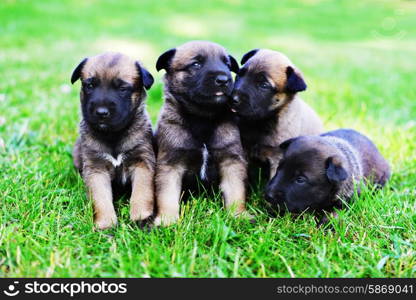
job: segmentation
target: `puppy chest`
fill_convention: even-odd
[[[122,185],[126,185],[130,179],[130,174],[128,166],[127,157],[123,154],[119,154],[115,157],[109,153],[105,153],[104,155],[103,153],[103,158],[107,163],[108,168],[110,172],[112,179],[115,182]]]
[[[196,150],[190,151],[187,155],[187,172],[189,176],[193,177],[198,178],[203,181],[210,181],[215,175],[215,165],[213,160],[213,156],[206,144],[202,144],[202,146]]]

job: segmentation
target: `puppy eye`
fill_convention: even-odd
[[[303,176],[299,176],[295,178],[295,183],[299,184],[303,184],[307,182],[307,179]]]
[[[121,92],[124,92],[128,90],[128,87],[124,86],[121,86],[117,89]]]
[[[202,66],[203,65],[199,62],[195,62],[191,64],[191,67],[195,69],[200,69]]]
[[[264,89],[268,89],[270,86],[270,85],[267,81],[263,81],[259,83],[259,87]]]
[[[84,86],[87,90],[90,90],[94,88],[95,87],[93,83],[91,82],[87,82],[89,83],[85,83]]]

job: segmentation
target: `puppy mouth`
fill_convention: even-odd
[[[229,106],[231,112],[235,114],[239,113],[238,112],[238,108],[237,105],[231,103]]]
[[[108,124],[101,122],[97,124],[100,129],[104,130],[108,128],[109,127]]]
[[[285,205],[273,204],[269,202],[266,202],[266,209],[267,213],[275,217],[284,215],[288,212]]]

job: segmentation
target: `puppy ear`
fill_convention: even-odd
[[[332,183],[339,182],[346,180],[348,178],[348,174],[344,167],[342,166],[342,162],[340,158],[337,156],[332,156],[327,159],[326,164],[326,173],[327,177]]]
[[[300,74],[296,73],[294,69],[290,66],[288,66],[286,70],[287,79],[286,86],[286,90],[287,92],[294,93],[306,90],[307,86],[304,80]]]
[[[292,138],[285,141],[279,145],[280,149],[284,151],[287,150],[287,149],[291,143],[295,141],[298,138],[296,137],[297,138]]]
[[[230,70],[235,73],[238,73],[239,71],[239,66],[236,60],[233,56],[229,55],[229,57],[231,65]]]
[[[240,65],[243,65],[253,56],[260,50],[258,49],[254,49],[250,51],[243,55],[243,56],[240,63],[242,64]]]
[[[156,63],[156,70],[159,71],[162,69],[163,69],[167,70],[169,66],[170,62],[174,55],[176,51],[176,49],[174,48],[168,50],[161,55],[159,57]]]
[[[136,67],[140,76],[143,85],[146,90],[149,90],[153,84],[154,83],[154,79],[150,72],[139,64],[140,63],[136,62]]]
[[[74,70],[71,77],[71,84],[73,84],[80,78],[83,67],[87,61],[87,58],[84,58]]]

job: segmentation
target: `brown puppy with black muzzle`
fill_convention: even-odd
[[[231,108],[239,117],[239,126],[243,147],[249,160],[249,170],[255,170],[254,166],[264,167],[264,173],[268,179],[273,178],[282,155],[279,145],[286,140],[301,135],[318,134],[323,132],[323,124],[313,109],[298,97],[297,93],[306,90],[306,85],[301,73],[285,55],[276,51],[261,49],[255,49],[245,54],[241,61],[242,66],[236,78],[232,99]]]
[[[136,61],[120,53],[105,53],[100,55],[84,59],[72,73],[71,83],[81,79],[82,85],[80,92],[82,115],[79,132],[80,135],[74,147],[73,154],[74,164],[81,174],[87,188],[88,196],[93,200],[96,227],[100,229],[109,228],[117,223],[116,213],[113,204],[113,187],[131,187],[130,210],[130,217],[132,221],[139,221],[147,219],[153,214],[154,206],[154,180],[155,158],[152,139],[152,127],[145,108],[146,89],[150,88],[154,81],[152,75]]]
[[[299,213],[307,209],[311,211],[330,211],[334,208],[343,208],[343,201],[350,201],[356,185],[358,195],[360,191],[360,186],[356,184],[362,181],[366,184],[374,184],[380,187],[384,186],[391,173],[389,165],[372,142],[365,136],[355,130],[347,129],[340,129],[325,133],[319,136],[303,136],[290,139],[281,144],[284,155],[280,163],[276,174],[267,186],[265,195],[268,202],[274,207],[292,212]]]
[[[181,191],[198,179],[203,183],[219,183],[225,202],[225,207],[234,209],[237,215],[245,210],[245,196],[246,164],[240,140],[239,130],[227,105],[232,92],[233,84],[231,72],[238,72],[238,64],[226,51],[222,46],[211,42],[201,41],[192,41],[167,51],[160,56],[156,66],[157,70],[165,69],[164,88],[165,100],[156,130],[157,152],[156,188],[157,214],[154,225],[168,225],[176,222],[179,218]]]

